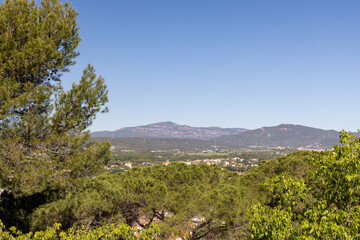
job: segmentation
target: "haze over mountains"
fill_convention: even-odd
[[[248,148],[288,147],[314,149],[331,149],[334,145],[339,143],[339,132],[332,130],[325,130],[298,125],[288,124],[282,124],[278,126],[270,127],[265,127],[253,130],[247,130],[243,128],[198,127],[192,127],[185,125],[181,125],[170,122],[161,122],[142,126],[123,128],[113,131],[92,132],[92,137],[111,138],[118,138],[115,142],[124,144],[131,149],[133,145],[137,147],[143,142],[151,150],[164,149],[164,145],[170,148],[177,148],[177,146],[184,146],[191,147],[188,139],[192,139],[193,144],[200,147],[202,149],[216,145],[225,148],[233,149]],[[119,138],[127,138],[120,141]]]
[[[142,126],[130,127],[123,128],[113,131],[107,131],[93,132],[92,135],[94,137],[139,137],[164,138],[185,138],[207,140],[216,138],[221,136],[237,134],[247,130],[243,128],[231,128],[209,127],[192,127],[185,125],[181,125],[168,121],[166,122],[160,122]]]

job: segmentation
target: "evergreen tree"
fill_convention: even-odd
[[[109,143],[98,143],[86,144],[90,136],[86,130],[91,124],[98,112],[107,112],[105,105],[108,100],[106,86],[102,77],[97,77],[94,68],[88,64],[78,85],[74,83],[71,89],[66,92],[61,85],[61,74],[69,71],[69,67],[75,64],[74,58],[79,55],[76,49],[80,41],[76,19],[78,13],[67,3],[62,3],[58,0],[43,0],[39,5],[35,1],[21,0],[6,0],[0,4],[0,183],[0,187],[15,200],[25,197],[29,198],[51,192],[56,192],[76,186],[79,180],[97,173],[109,159]],[[10,213],[12,209],[0,209],[0,218],[6,218],[5,213]],[[31,202],[26,211],[31,211],[33,207]],[[4,194],[0,201],[5,201]]]

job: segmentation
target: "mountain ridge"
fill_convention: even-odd
[[[121,128],[114,131],[100,131],[90,133],[94,137],[140,137],[163,138],[185,138],[207,140],[213,139],[221,136],[230,135],[236,134],[247,130],[243,128],[232,128],[210,127],[193,127],[186,125],[182,125],[174,123],[170,121],[161,122],[138,126]]]
[[[250,148],[288,147],[308,149],[331,149],[335,145],[339,143],[339,132],[334,130],[325,130],[317,128],[293,124],[281,124],[277,126],[268,127],[264,127],[252,130],[246,130],[242,128],[201,127],[191,127],[186,125],[182,125],[167,121],[134,127],[121,128],[115,131],[109,131],[93,132],[91,137],[114,138],[126,138],[131,142],[137,140],[128,138],[135,137],[141,137],[157,139],[156,143],[162,144],[150,144],[156,146],[163,146],[164,142],[173,142],[172,146],[181,145],[185,145],[179,140],[193,139],[200,140],[209,142],[196,142],[196,146],[207,146],[216,145],[231,149]],[[175,141],[168,139],[180,139]]]
[[[339,132],[334,130],[325,130],[301,125],[289,124],[279,124],[281,125],[270,127],[264,127],[252,130],[247,130],[247,131],[229,136],[222,136],[216,139],[219,144],[234,146],[261,147],[259,148],[267,147],[288,147],[316,149],[328,149],[339,143]]]

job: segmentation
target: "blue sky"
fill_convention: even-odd
[[[81,54],[76,60],[77,64],[63,78],[65,87],[70,87],[71,83],[79,80],[84,67],[90,62],[105,79],[109,89],[109,113],[99,115],[90,130],[108,130],[163,121],[171,121],[192,126],[241,127],[251,129],[285,123],[299,124],[326,129],[347,130],[355,131],[360,128],[359,94],[360,86],[360,1],[307,0],[303,1],[273,0],[240,1],[236,0],[119,0],[96,1],[71,0],[72,5],[79,13],[78,21],[82,40],[78,49]]]

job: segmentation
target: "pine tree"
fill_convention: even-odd
[[[110,143],[88,143],[90,135],[86,130],[91,124],[97,113],[108,111],[105,105],[108,100],[106,86],[103,77],[97,77],[94,69],[91,65],[87,66],[79,83],[73,85],[71,89],[66,91],[62,88],[61,81],[62,74],[69,71],[69,67],[75,64],[74,58],[79,55],[76,49],[80,41],[76,19],[78,14],[68,3],[62,3],[58,0],[43,0],[39,5],[35,1],[21,0],[6,0],[0,4],[0,188],[16,199],[30,197],[50,191],[57,191],[76,187],[80,180],[93,175],[102,170],[104,165],[109,159]],[[10,209],[0,209],[0,218],[3,218],[4,211],[10,213]],[[3,195],[0,201],[4,201]]]

